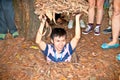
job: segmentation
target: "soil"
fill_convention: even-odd
[[[8,33],[8,36],[6,40],[4,40],[0,41],[0,80],[119,80],[120,74],[120,62],[116,60],[116,56],[119,52],[120,54],[120,48],[104,50],[100,47],[103,42],[111,42],[107,39],[112,35],[110,34],[103,34],[102,31],[104,29],[108,26],[108,19],[106,15],[104,15],[104,16],[101,28],[101,35],[99,36],[95,36],[93,32],[87,35],[82,35],[77,47],[75,53],[77,57],[72,60],[76,59],[76,61],[59,63],[49,63],[45,60],[44,56],[40,51],[38,47],[34,42],[35,41],[27,41],[20,37],[13,39]],[[73,37],[74,33],[74,28],[72,29],[68,29],[66,23],[64,23],[63,22],[62,27],[66,29],[68,34],[68,38],[67,41],[68,41]],[[44,37],[44,40],[46,40],[46,42],[50,42],[50,41],[49,37]]]

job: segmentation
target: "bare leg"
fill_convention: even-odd
[[[110,41],[108,45],[112,45],[118,43],[119,41],[118,40],[120,29],[120,0],[114,0],[114,10],[112,20],[112,34],[113,40],[111,42]]]
[[[87,34],[91,32],[93,28],[94,21],[95,15],[95,0],[88,0],[89,4],[88,17],[88,24],[86,29],[81,33],[86,34]]]
[[[97,17],[96,21],[97,19],[97,24],[101,24],[102,19],[103,15],[103,8],[104,0],[97,0],[97,16],[95,17]]]
[[[109,15],[109,26],[112,26],[112,20],[113,8],[112,0],[109,0],[110,5],[108,13]]]
[[[88,0],[89,4],[88,17],[88,23],[94,23],[95,11],[95,0]]]
[[[96,0],[88,0],[89,4],[88,17],[88,25],[84,32],[81,33],[86,34],[87,34],[92,31],[94,23],[95,15],[95,14]],[[97,19],[97,24],[94,30],[95,35],[98,35],[96,36],[100,35],[100,25],[102,20],[103,12],[103,8],[104,0],[97,0],[97,17],[96,21]]]

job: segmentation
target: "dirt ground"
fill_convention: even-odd
[[[43,55],[40,51],[38,47],[34,42],[35,41],[26,41],[24,40],[20,37],[14,39],[10,36],[5,40],[0,41],[0,80],[119,80],[120,74],[120,62],[116,60],[116,56],[119,52],[120,54],[120,48],[107,50],[104,50],[100,47],[103,42],[109,42],[108,38],[109,38],[111,34],[106,34],[106,35],[102,33],[102,30],[106,28],[107,26],[108,20],[107,16],[104,16],[101,28],[101,35],[99,36],[94,36],[94,34],[93,32],[87,35],[82,35],[77,47],[75,53],[77,56],[77,62],[56,63],[47,63]],[[68,34],[68,38],[67,41],[68,41],[73,37],[74,33],[74,28],[72,29],[68,29],[66,23],[64,23],[62,27],[66,29]],[[48,42],[50,42],[49,39],[50,38],[43,38]]]

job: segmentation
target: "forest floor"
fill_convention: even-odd
[[[101,35],[99,36],[95,36],[93,32],[87,35],[82,35],[77,47],[75,53],[77,56],[77,61],[73,62],[55,63],[47,63],[47,62],[44,57],[44,56],[40,51],[38,47],[34,42],[35,41],[27,41],[20,37],[14,39],[10,36],[5,40],[0,41],[0,80],[119,80],[120,74],[120,62],[116,60],[116,56],[119,52],[120,54],[120,48],[104,50],[100,47],[103,42],[109,42],[108,38],[112,35],[110,34],[103,34],[102,31],[104,29],[108,26],[108,20],[107,16],[104,16],[101,28]],[[67,41],[68,41],[73,37],[74,33],[74,27],[73,29],[69,29],[67,28],[67,24],[65,23],[66,24],[62,24],[62,27],[66,29],[68,34],[68,38]],[[45,40],[49,42],[49,38],[46,37]]]

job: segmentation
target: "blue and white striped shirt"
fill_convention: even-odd
[[[50,44],[47,44],[46,48],[43,52],[42,50],[43,54],[46,56],[47,61],[52,62],[70,62],[71,60],[71,56],[75,50],[76,49],[72,50],[72,47],[70,43],[67,43],[62,50],[60,54],[57,54],[55,48],[54,49],[54,45]]]

